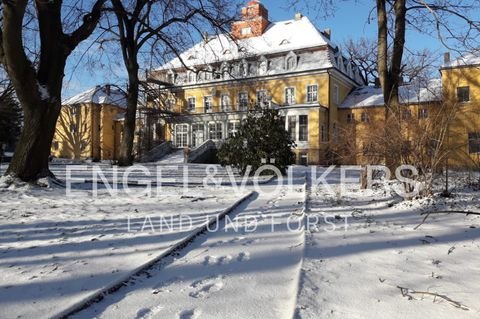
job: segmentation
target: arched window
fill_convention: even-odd
[[[208,67],[205,71],[205,80],[208,81],[212,80],[213,76],[213,74],[212,76],[213,71],[211,67]]]
[[[240,77],[244,77],[247,76],[248,72],[248,65],[245,61],[241,61],[243,62],[240,62],[239,67],[239,72],[238,72]]]
[[[193,83],[195,82],[195,78],[196,76],[194,72],[189,72],[188,75],[188,81],[189,83]]]
[[[296,57],[292,56],[290,56],[287,58],[286,65],[286,70],[293,70],[295,68],[296,64]]]
[[[258,65],[258,74],[261,75],[265,75],[268,71],[268,60],[264,57],[262,57]]]

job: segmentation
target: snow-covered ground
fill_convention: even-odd
[[[235,193],[220,189],[190,188],[188,195],[183,195],[181,188],[163,187],[161,193],[150,196],[130,196],[120,193],[113,197],[105,190],[99,190],[96,197],[89,191],[74,191],[72,196],[66,196],[63,188],[41,189],[25,186],[14,189],[0,189],[0,318],[11,318],[51,317],[76,304],[98,291],[127,276],[136,269],[169,251],[173,247],[238,201],[245,193]]]
[[[159,185],[174,185],[178,186],[189,185],[230,185],[234,184],[239,185],[243,183],[252,184],[254,180],[260,183],[268,182],[274,176],[263,175],[255,177],[249,177],[241,176],[234,168],[229,171],[225,168],[218,165],[200,164],[165,163],[161,162],[143,163],[132,166],[127,168],[123,167],[114,166],[108,161],[96,163],[70,160],[56,160],[49,166],[52,173],[60,180],[65,182],[69,181],[73,184],[90,184],[95,180],[101,182],[103,178],[111,184],[115,181],[119,184],[120,188],[125,184],[138,184],[142,185],[149,184],[154,186]],[[7,168],[7,163],[0,165],[0,175],[4,173]]]
[[[235,318],[256,318],[269,319],[292,318],[294,313],[304,241],[302,209],[304,200],[304,173],[298,170],[294,176],[292,186],[284,185],[275,192],[276,184],[262,185],[262,192],[241,206],[214,232],[205,234],[185,253],[168,261],[166,265],[160,264],[128,282],[124,288],[77,314],[74,318],[210,318],[214,319]]]
[[[162,165],[162,178],[171,178],[174,182],[149,196],[141,195],[144,188],[131,186],[132,194],[127,196],[122,189],[114,197],[104,188],[98,189],[98,197],[93,196],[92,183],[75,184],[72,196],[66,197],[64,187],[54,185],[46,189],[17,185],[0,188],[0,318],[47,318],[61,314],[88,299],[87,307],[73,314],[73,318],[215,318],[249,319],[262,318],[479,318],[480,276],[480,215],[437,213],[446,210],[480,212],[479,192],[467,187],[464,176],[454,175],[451,184],[455,189],[455,196],[447,199],[436,196],[404,202],[386,187],[392,182],[379,184],[372,191],[355,189],[341,196],[338,170],[333,171],[326,180],[331,184],[304,188],[305,175],[311,168],[294,167],[291,187],[285,179],[278,189],[276,180],[256,186],[248,185],[240,191],[234,186],[204,186],[202,181],[210,176],[207,166],[189,164],[178,167]],[[226,218],[188,242],[182,242],[252,191],[252,195],[229,212]],[[119,281],[111,292],[94,302],[88,298]],[[113,172],[109,163],[101,163],[108,183],[113,182]],[[54,164],[53,169],[60,178],[67,176],[65,164]],[[146,164],[151,182],[157,179],[157,165]],[[193,180],[186,191],[182,186],[185,167]],[[184,243],[178,251],[156,261],[178,243]],[[89,172],[75,170],[71,178],[88,178]],[[128,182],[145,179],[145,173],[131,174]],[[216,166],[218,177],[228,179],[225,169]],[[424,212],[434,212],[421,224]],[[167,229],[168,221],[173,221],[174,229]],[[144,264],[141,272],[132,273]],[[317,168],[317,176],[325,171]],[[179,226],[186,220],[186,229]]]
[[[330,193],[322,186],[312,190],[310,201],[310,226],[306,233],[307,241],[298,300],[296,318],[480,318],[480,307],[478,301],[480,294],[480,216],[457,214],[431,214],[422,225],[415,229],[423,220],[422,212],[437,212],[446,210],[473,211],[480,212],[479,193],[462,187],[460,181],[454,198],[445,199],[437,197],[402,202],[383,187],[372,190],[357,190],[344,197],[337,197],[339,185],[334,186],[334,194]],[[331,214],[338,217],[328,220],[344,231],[331,232],[332,225],[325,223],[323,216]],[[349,225],[345,231],[345,217]]]

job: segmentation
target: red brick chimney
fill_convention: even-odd
[[[259,0],[251,0],[247,5],[247,7],[242,8],[241,21],[234,22],[232,25],[232,34],[235,38],[239,39],[243,39],[253,37],[261,36],[264,32],[270,23],[268,19],[268,10],[263,6]]]

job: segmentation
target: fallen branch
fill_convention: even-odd
[[[419,224],[413,229],[416,230],[422,225],[423,225],[426,220],[430,215],[432,213],[430,213],[426,214],[426,215],[420,224]]]
[[[436,214],[444,213],[442,214],[458,214],[475,215],[480,215],[480,212],[464,211],[433,211],[429,212],[422,212],[421,215],[423,215],[427,214],[428,215],[437,213]]]
[[[446,301],[455,307],[469,312],[469,308],[465,305],[461,304],[461,303],[451,299],[448,296],[436,293],[423,291],[416,291],[412,289],[399,286],[396,287],[399,288],[401,292],[403,297],[408,297],[410,301],[412,299],[416,299],[411,294],[429,295],[434,297],[434,303],[436,300],[436,298],[440,298]]]
[[[415,230],[417,230],[420,226],[424,224],[427,218],[432,214],[466,214],[467,216],[470,215],[480,215],[480,212],[464,211],[433,211],[429,212],[423,212],[419,215],[425,215],[425,216],[421,223],[417,225],[414,229]]]

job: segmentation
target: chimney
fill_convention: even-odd
[[[323,33],[328,39],[328,40],[332,40],[331,39],[332,32],[330,28],[328,28],[324,30]]]
[[[374,82],[374,87],[376,88],[380,88],[381,86],[380,78],[379,77],[375,77]]]
[[[108,96],[112,95],[111,94],[111,87],[108,83],[105,87],[107,97]]]
[[[444,62],[445,64],[449,63],[451,58],[450,53],[451,52],[448,52],[444,53]]]
[[[298,12],[295,14],[295,21],[300,21],[303,17],[302,13]]]
[[[268,16],[268,11],[265,7],[259,0],[253,0],[248,3],[246,7],[242,8],[241,20],[237,21],[232,24],[232,34],[234,38],[238,39],[242,39],[261,36],[265,31],[270,23]]]

